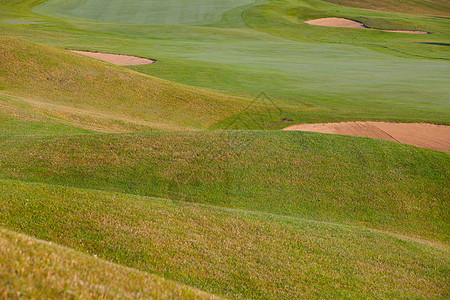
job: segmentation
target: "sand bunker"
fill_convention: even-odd
[[[282,130],[310,131],[315,132],[355,136],[366,137],[381,139],[403,143],[419,147],[436,150],[450,152],[450,126],[429,124],[425,123],[398,123],[376,122],[344,122],[340,123],[301,124],[290,126]]]
[[[125,66],[140,65],[151,64],[155,62],[155,60],[140,57],[125,55],[115,54],[96,52],[73,50],[68,49],[68,51],[88,56],[94,58],[120,66]]]
[[[412,31],[396,30],[382,30],[380,31],[391,32],[401,33],[414,34],[429,34],[429,32],[423,31]]]
[[[311,25],[334,27],[338,27],[359,28],[367,28],[362,23],[351,20],[350,20],[343,18],[329,17],[331,18],[324,18],[306,21],[304,22]]]
[[[304,22],[311,25],[312,25],[332,27],[339,27],[356,28],[371,29],[373,28],[368,28],[362,23],[355,21],[343,18],[329,17],[331,18],[324,18],[306,21]],[[428,32],[424,31],[414,31],[392,30],[381,30],[379,31],[394,32],[400,33],[417,34],[428,34]],[[372,29],[375,30],[379,30],[377,29]]]

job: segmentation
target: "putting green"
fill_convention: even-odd
[[[129,0],[127,1],[119,0],[52,0],[38,7],[36,11],[71,17],[82,18],[118,23],[147,24],[186,25],[198,25],[207,24],[219,21],[225,12],[239,6],[255,3],[257,0],[154,0],[150,1],[146,0]]]

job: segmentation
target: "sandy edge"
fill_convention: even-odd
[[[117,65],[122,66],[143,65],[148,64],[152,64],[157,61],[152,59],[147,58],[127,55],[119,54],[115,54],[99,52],[87,51],[78,50],[66,49],[68,51],[79,54],[87,56],[107,62]]]
[[[412,145],[418,147],[441,151],[450,152],[450,126],[425,123],[401,123],[379,122],[352,122],[330,123],[302,124],[290,125],[282,130],[299,131],[305,131],[334,134],[374,138],[392,141]]]
[[[383,30],[371,28],[366,27],[363,23],[343,18],[329,17],[331,18],[324,18],[305,21],[306,24],[318,26],[335,27],[356,28],[374,30],[389,32],[399,33],[416,34],[429,34],[429,32],[423,31],[416,31],[394,30]]]

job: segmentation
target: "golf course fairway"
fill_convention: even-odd
[[[190,0],[8,0],[0,2],[0,296],[7,298],[71,298],[245,299],[429,299],[450,297],[450,51],[450,3],[438,0]]]

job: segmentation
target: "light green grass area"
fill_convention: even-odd
[[[381,140],[323,134],[279,131],[288,123],[264,130],[269,125],[290,117],[295,123],[372,120],[450,124],[450,26],[447,3],[438,1],[274,0],[173,0],[159,1],[4,0],[0,2],[0,228],[0,268],[0,297],[20,294],[25,297],[187,298],[214,297],[199,290],[231,298],[288,299],[334,298],[407,299],[449,298],[450,250],[449,180],[450,154]],[[156,64],[128,67],[120,67],[66,51],[72,49],[126,54],[156,59]],[[331,28],[304,24],[306,20],[328,17],[342,17],[362,22],[371,29]],[[424,30],[431,34],[418,35],[384,32],[375,29]]]
[[[295,298],[407,298],[448,296],[449,253],[417,242],[367,230],[335,224],[319,223],[300,219],[240,211],[232,211],[158,199],[10,181],[0,181],[0,201],[3,212],[0,216],[0,222],[2,226],[86,252],[117,263],[164,276],[218,294],[234,298],[262,298],[266,299]]]
[[[249,5],[228,11],[221,22],[207,26],[153,25],[106,23],[76,19],[57,19],[34,14],[36,20],[45,20],[44,24],[13,26],[3,26],[4,32],[19,38],[59,47],[129,54],[157,59],[157,64],[131,68],[137,71],[189,85],[208,88],[251,98],[263,91],[277,100],[277,105],[286,112],[285,116],[300,122],[315,122],[361,120],[416,121],[449,124],[449,57],[446,45],[449,41],[449,21],[444,18],[425,17],[388,12],[371,11],[334,5],[321,1],[286,1],[275,3]],[[414,29],[431,31],[431,35],[412,35],[368,30],[329,28],[304,24],[304,20],[331,16],[346,17],[359,20],[381,29]],[[228,128],[229,122],[224,120],[208,126]]]
[[[35,11],[39,13],[48,14],[55,14],[67,17],[85,18],[107,22],[116,23],[155,24],[182,25],[202,25],[220,21],[224,13],[236,7],[254,3],[255,0],[156,0],[149,1],[147,0],[130,0],[126,1],[118,0],[51,0],[38,7]]]
[[[8,230],[0,229],[0,276],[2,284],[0,295],[6,299],[19,298],[23,299],[28,298],[48,298],[106,299],[141,299],[145,298],[170,299],[220,299],[213,295],[133,269],[111,263],[89,255]]]

